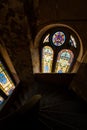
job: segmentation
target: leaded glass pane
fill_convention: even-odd
[[[43,43],[45,43],[49,42],[49,38],[50,34],[49,34],[44,38]]]
[[[52,68],[53,58],[54,52],[53,54],[53,49],[51,47],[47,46],[45,46],[44,48],[43,46],[42,53],[42,72],[44,73],[48,73],[52,72]]]
[[[77,48],[77,46],[75,38],[71,35],[70,36],[70,40],[69,41],[70,45],[76,48]]]
[[[68,72],[74,57],[73,52],[72,51],[67,49],[64,49],[58,53],[56,65],[55,72],[58,73],[67,73]]]
[[[0,98],[0,105],[3,103],[4,99],[1,95]]]
[[[52,40],[54,45],[57,46],[62,46],[60,45],[64,44],[65,40],[65,34],[63,32],[57,31],[59,32],[56,32],[53,36]]]
[[[15,86],[9,75],[3,65],[1,61],[0,62],[0,88],[6,95],[10,95],[12,92],[14,90]]]

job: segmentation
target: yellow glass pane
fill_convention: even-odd
[[[52,72],[52,68],[53,58],[54,53],[52,48],[48,46],[44,46],[46,47],[43,47],[42,52],[42,72],[44,73],[48,73]]]
[[[6,95],[10,95],[15,88],[15,86],[13,82],[7,72],[3,66],[1,62],[0,63],[0,71],[1,69],[0,74],[0,88]]]
[[[73,52],[72,51],[67,49],[63,49],[63,50],[59,52],[57,59],[55,71],[57,73],[67,73],[68,72],[74,57]]]

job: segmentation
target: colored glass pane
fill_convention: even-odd
[[[49,35],[51,34],[49,34],[44,38],[43,43],[49,42]]]
[[[6,95],[10,95],[14,89],[15,87],[15,86],[9,75],[6,70],[1,61],[0,62],[0,88]]]
[[[45,46],[44,48],[43,46],[42,53],[42,72],[45,73],[50,73],[52,70],[53,56],[54,55],[53,50],[51,47],[47,46]]]
[[[3,103],[4,99],[1,95],[0,98],[0,105]]]
[[[77,45],[75,39],[71,34],[70,36],[70,40],[69,41],[70,45],[75,47],[76,49],[77,47]]]
[[[60,32],[56,32],[53,36],[52,40],[54,45],[57,46],[61,46],[65,41],[65,34],[64,33],[59,31]]]
[[[74,56],[72,51],[67,49],[64,49],[58,53],[56,65],[55,72],[58,73],[67,73],[69,70],[71,64],[73,60]]]

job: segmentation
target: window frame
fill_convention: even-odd
[[[38,32],[35,38],[34,43],[33,45],[30,45],[31,56],[33,69],[33,74],[38,73],[38,74],[41,73],[40,69],[40,65],[41,63],[39,55],[40,55],[39,50],[39,45],[42,37],[45,33],[46,31],[47,33],[47,30],[58,27],[65,27],[71,30],[75,33],[79,40],[80,44],[80,51],[75,64],[74,63],[73,71],[72,69],[71,73],[76,73],[77,72],[79,67],[82,60],[83,52],[83,46],[82,41],[79,35],[78,31],[77,31],[73,28],[72,27],[72,26],[66,24],[62,24],[58,23],[56,24],[51,24],[44,27]],[[35,57],[36,55],[36,59]]]

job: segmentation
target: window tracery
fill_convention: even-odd
[[[83,46],[82,41],[78,33],[71,27],[67,25],[63,24],[50,24],[41,29],[36,36],[34,41],[34,45],[31,49],[33,69],[33,73],[76,73],[79,67],[79,65],[82,59],[83,53]],[[51,48],[52,52],[51,56],[47,56],[49,55],[47,54],[45,55],[44,53],[45,47],[50,48]],[[64,60],[62,56],[63,54],[64,56],[64,50],[66,54],[66,49],[67,51],[68,59],[66,55],[65,58]],[[49,59],[49,57],[51,57],[50,60],[49,65],[46,59]],[[61,64],[60,66],[63,66],[63,69],[59,69],[59,63],[60,64]],[[37,58],[34,57],[34,53],[37,57]],[[57,59],[60,57],[60,60]],[[65,70],[64,68],[65,65]]]

